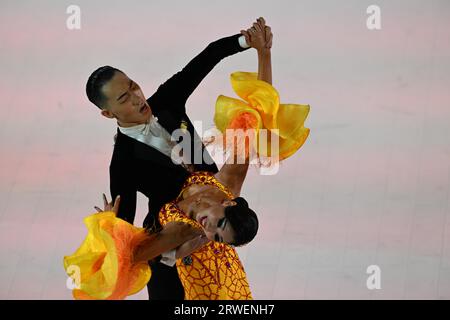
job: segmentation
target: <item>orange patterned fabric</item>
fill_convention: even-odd
[[[187,188],[194,184],[203,185],[210,185],[216,187],[220,190],[226,194],[229,199],[233,199],[234,197],[230,190],[224,185],[217,180],[211,172],[203,171],[198,171],[193,173],[188,177],[183,185],[182,190],[178,196],[175,201],[177,202],[181,200],[184,192]]]
[[[211,241],[195,252],[183,259],[178,259],[176,263],[179,276],[184,288],[186,300],[251,300],[252,296],[250,290],[245,271],[236,251],[233,247],[227,244]],[[208,172],[194,172],[186,181],[180,194],[176,200],[163,206],[159,214],[160,224],[164,225],[169,222],[174,221],[186,223],[201,229],[200,223],[186,216],[177,205],[185,189],[194,184],[215,186],[225,193],[229,199],[234,199],[233,195],[228,188],[215,179],[214,175]]]

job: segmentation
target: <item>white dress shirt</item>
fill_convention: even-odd
[[[164,127],[161,126],[158,121],[158,118],[152,114],[149,119],[148,123],[138,125],[130,127],[123,127],[119,126],[119,130],[124,134],[149,146],[159,151],[170,158],[171,157],[172,149],[175,144],[175,142],[171,140],[171,136]]]

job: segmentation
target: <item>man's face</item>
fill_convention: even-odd
[[[126,76],[124,73],[116,71],[112,79],[102,87],[102,91],[106,99],[105,105],[106,109],[102,110],[102,115],[109,118],[116,118],[120,126],[127,127],[145,123],[151,116],[152,112],[139,85]]]

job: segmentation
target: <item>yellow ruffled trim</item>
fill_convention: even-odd
[[[245,101],[221,95],[216,100],[214,121],[217,128],[224,134],[234,118],[245,112],[254,115],[258,122],[256,129],[278,130],[279,144],[279,160],[282,160],[294,154],[304,143],[309,135],[310,129],[303,126],[309,113],[310,105],[294,104],[280,104],[279,94],[275,88],[267,82],[257,79],[257,73],[247,72],[235,72],[230,75],[232,88],[240,98]],[[261,154],[265,156],[270,156],[271,145],[269,140],[267,154]]]
[[[88,230],[88,234],[81,245],[74,254],[64,257],[64,267],[69,276],[75,277],[68,272],[70,266],[78,268],[79,288],[73,289],[73,295],[75,299],[123,299],[127,296],[139,292],[148,282],[151,276],[151,271],[147,262],[133,263],[132,259],[133,251],[140,241],[146,238],[145,229],[136,227],[121,219],[117,218],[113,212],[102,212],[85,217],[84,222]]]

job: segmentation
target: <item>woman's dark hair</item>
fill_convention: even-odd
[[[113,77],[116,71],[121,72],[123,71],[110,66],[102,66],[94,71],[90,76],[86,84],[86,92],[88,99],[100,109],[104,109],[104,105],[106,98],[103,94],[101,90],[104,85]]]
[[[243,197],[238,197],[232,200],[236,202],[236,205],[229,206],[225,207],[224,213],[226,218],[231,225],[234,231],[234,242],[229,244],[236,246],[241,246],[246,244],[250,242],[256,236],[258,229],[258,219],[256,214],[253,210],[249,208],[247,201]]]

